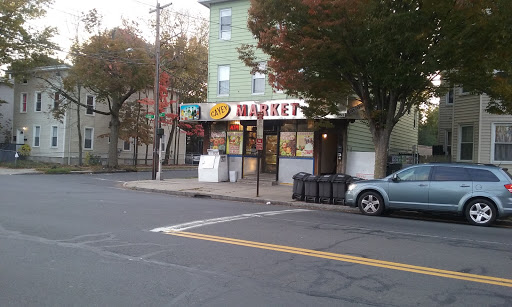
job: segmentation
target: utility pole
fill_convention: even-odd
[[[157,2],[156,9],[150,11],[150,13],[156,12],[156,39],[155,44],[156,70],[154,92],[155,109],[154,128],[153,160],[152,175],[152,180],[160,180],[161,175],[161,171],[160,148],[161,147],[160,140],[160,136],[163,135],[163,130],[160,126],[159,115],[159,92],[160,58],[160,11],[164,8],[173,4],[171,3],[161,6],[159,2]]]

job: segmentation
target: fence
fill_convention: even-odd
[[[16,146],[16,144],[0,144],[0,162],[14,162],[15,160]]]

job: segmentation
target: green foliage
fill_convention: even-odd
[[[120,112],[125,102],[133,94],[151,86],[154,81],[154,64],[146,43],[135,28],[126,27],[102,31],[92,36],[86,43],[75,45],[73,54],[73,64],[66,82],[70,84],[79,84],[97,94],[97,102],[106,102],[109,110],[105,112],[95,108],[94,112],[110,116],[110,134],[111,141],[109,145],[108,166],[115,169],[118,165],[117,149],[120,125]]]
[[[55,32],[54,28],[47,27],[40,31],[35,30],[26,23],[42,16],[46,13],[45,9],[54,1],[51,0],[19,0],[15,1],[0,1],[0,65],[9,64],[15,59],[26,58],[32,54],[50,54],[55,46],[49,40]]]
[[[21,146],[18,151],[19,155],[23,157],[26,157],[30,156],[31,152],[31,147],[27,144],[25,144]]]
[[[439,114],[439,105],[433,105],[429,106],[422,110],[421,115],[422,120],[420,120],[418,136],[418,145],[424,145],[431,146],[437,144],[438,124]]]
[[[98,156],[94,155],[89,152],[87,152],[85,156],[85,165],[90,166],[94,166],[101,165],[101,158]]]
[[[162,15],[162,25],[161,52],[162,62],[161,69],[169,73],[173,89],[180,93],[180,102],[185,103],[201,103],[206,101],[208,69],[208,39],[209,35],[208,26],[208,22],[201,18],[190,18],[188,13],[167,13],[164,11]]]
[[[432,81],[440,72],[444,72],[443,77],[451,83],[466,81],[477,75],[483,89],[487,84],[493,69],[504,68],[512,64],[512,45],[511,32],[512,0],[446,1],[431,0],[417,1],[347,0],[343,1],[321,0],[251,0],[248,25],[257,40],[257,47],[268,55],[269,82],[279,84],[288,94],[305,98],[309,104],[304,113],[310,117],[324,117],[329,114],[339,112],[339,106],[344,104],[349,94],[362,101],[376,150],[375,177],[384,177],[390,137],[393,128],[402,116],[434,96],[439,96],[445,89],[435,86]],[[250,67],[256,67],[254,49],[247,47],[239,49],[241,57]]]

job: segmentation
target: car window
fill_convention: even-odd
[[[490,171],[489,170],[477,169],[469,168],[467,169],[473,181],[488,182],[500,182],[499,178]]]
[[[471,181],[471,177],[465,168],[461,167],[454,167],[440,166],[436,166],[433,171],[432,181]]]
[[[416,167],[408,169],[407,169],[398,173],[397,174],[397,179],[398,177],[400,181],[424,181],[428,180],[431,168],[430,166],[418,166],[420,167]]]

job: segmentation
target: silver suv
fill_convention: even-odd
[[[367,180],[354,182],[348,186],[345,201],[348,206],[358,207],[364,215],[380,215],[389,210],[408,210],[427,211],[450,212],[464,215],[471,224],[482,226],[487,226],[493,223],[497,217],[504,217],[512,215],[512,178],[506,169],[493,165],[446,163],[432,163],[411,166],[382,179]]]

